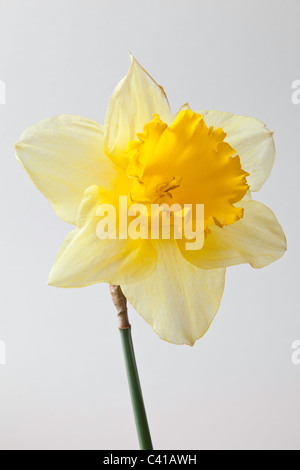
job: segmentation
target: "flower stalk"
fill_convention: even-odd
[[[119,322],[119,329],[121,337],[122,345],[127,375],[131,398],[138,438],[141,450],[151,450],[153,449],[151,437],[145,408],[142,393],[135,356],[132,340],[131,330],[131,326],[128,319],[127,306],[127,302],[126,298],[122,292],[120,286],[110,285],[110,290],[113,302],[117,310],[117,314]]]

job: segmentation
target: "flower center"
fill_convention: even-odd
[[[203,116],[190,110],[180,111],[174,122],[169,126],[161,120],[158,115],[154,115],[154,119],[145,125],[142,133],[137,134],[138,140],[133,140],[128,143],[126,153],[129,161],[127,175],[133,179],[130,190],[131,201],[145,204],[158,203],[168,203],[172,197],[172,203],[185,204],[204,204],[205,230],[209,231],[208,226],[214,223],[220,226],[229,225],[243,217],[243,209],[233,205],[243,198],[249,188],[246,178],[248,174],[242,169],[239,157],[234,149],[224,140],[226,135],[221,128],[206,127]]]

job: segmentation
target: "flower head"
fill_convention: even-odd
[[[274,160],[275,150],[272,134],[260,120],[216,111],[192,111],[186,104],[175,115],[171,114],[165,92],[132,56],[131,66],[127,75],[117,86],[110,99],[104,126],[85,118],[69,115],[64,115],[44,120],[25,131],[16,145],[16,156],[40,191],[48,198],[57,216],[77,227],[66,237],[49,276],[49,284],[60,287],[81,287],[100,282],[119,285],[130,302],[162,339],[177,344],[192,344],[206,332],[217,312],[223,291],[226,267],[245,262],[258,269],[281,257],[286,248],[285,236],[272,211],[262,204],[251,199],[251,191],[258,191],[270,174]],[[171,227],[175,227],[178,215],[189,213],[192,228],[197,227],[197,216],[187,209],[203,204],[202,223],[203,244],[197,249],[189,249],[185,232],[172,230],[166,239],[159,230],[153,238],[149,227],[156,213],[147,209],[154,206],[167,212]],[[132,205],[145,206],[146,229],[136,237],[129,237],[123,226],[122,218],[125,212],[127,220],[133,221]],[[111,206],[115,219],[111,230],[113,236],[99,236],[99,221]],[[171,210],[164,209],[172,203]]]

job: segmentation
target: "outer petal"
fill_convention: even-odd
[[[170,122],[170,109],[166,95],[162,87],[158,85],[136,60],[135,58],[131,56],[131,66],[126,77],[119,82],[110,99],[105,121],[104,146],[106,152],[112,160],[123,168],[126,168],[128,161],[120,154],[126,150],[127,143],[132,139],[136,138],[136,134],[143,131],[143,126],[148,122],[152,120],[154,112],[159,114],[162,120],[166,122]]]
[[[21,136],[19,142],[15,145],[17,158],[39,190],[48,198],[57,215],[69,223],[76,224],[77,211],[84,192],[87,188],[94,184],[109,188],[115,184],[120,172],[105,155],[103,149],[103,127],[92,120],[70,115],[63,115],[44,120],[29,128]]]
[[[263,204],[256,201],[251,200],[249,201],[241,201],[237,204],[244,208],[244,217],[232,225],[222,227],[214,226],[210,227],[211,233],[208,235],[203,248],[198,251],[186,251],[184,248],[184,241],[180,240],[178,244],[184,257],[189,261],[200,268],[207,269],[226,267],[243,263],[248,263],[255,268],[261,268],[275,261],[283,255],[286,250],[286,239],[283,231],[273,212]]]
[[[171,240],[159,240],[154,245],[158,254],[157,266],[153,274],[145,280],[136,284],[121,286],[125,296],[133,306],[152,327],[159,337],[171,343],[193,345],[195,341],[205,334],[218,310],[224,288],[225,274],[225,269],[209,270],[201,270],[184,260],[175,242]]]
[[[221,127],[227,135],[226,140],[237,152],[240,158],[242,168],[251,175],[247,179],[251,191],[256,191],[260,190],[270,173],[272,169],[275,157],[275,147],[273,137],[273,132],[266,128],[263,122],[255,118],[239,116],[224,112],[216,111],[199,111],[204,117],[205,121],[208,126]]]
[[[49,284],[58,287],[82,287],[101,282],[106,282],[118,285],[122,283],[136,282],[149,276],[155,268],[157,256],[150,240],[112,239],[101,240],[96,236],[97,225],[100,219],[96,212],[99,205],[102,201],[104,192],[98,186],[92,186],[86,191],[78,212],[78,227],[67,236],[59,252],[49,277]]]

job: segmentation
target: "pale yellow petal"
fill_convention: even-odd
[[[176,243],[171,240],[161,240],[153,242],[158,255],[157,266],[152,275],[144,281],[129,285],[122,285],[122,290],[129,301],[141,316],[149,323],[160,338],[174,344],[186,344],[192,346],[196,340],[205,334],[216,314],[220,303],[223,291],[225,278],[225,269],[209,270],[201,270],[186,261],[181,255]]]
[[[151,274],[155,268],[157,256],[150,240],[110,239],[100,240],[97,235],[97,228],[100,218],[97,214],[97,209],[103,200],[103,194],[108,194],[95,185],[86,191],[79,209],[77,228],[67,236],[59,252],[49,277],[49,284],[58,287],[82,287],[101,282],[105,282],[118,285],[122,283],[138,282]]]
[[[46,119],[29,128],[21,135],[19,142],[15,145],[17,158],[39,190],[47,197],[57,215],[69,223],[76,224],[76,218],[79,205],[85,190],[92,185],[96,184],[106,188],[113,188],[120,176],[120,171],[105,155],[103,149],[103,126],[91,120],[71,115],[63,115]]]
[[[178,243],[184,257],[193,264],[204,269],[210,269],[230,266],[244,263],[248,263],[255,268],[261,268],[275,261],[281,257],[286,250],[286,239],[283,231],[273,212],[263,204],[252,200],[248,201],[242,201],[237,204],[245,209],[243,218],[231,225],[221,228],[217,226],[210,226],[211,232],[207,237],[203,248],[198,251],[185,251],[185,240],[179,240]]]
[[[205,121],[208,126],[221,127],[227,135],[225,139],[237,152],[240,158],[242,169],[249,173],[247,180],[251,191],[259,191],[270,174],[272,169],[275,157],[275,146],[273,136],[273,132],[266,128],[265,124],[258,119],[236,115],[229,113],[217,111],[205,111],[199,111],[204,117]]]
[[[143,131],[143,126],[148,122],[152,120],[154,112],[159,114],[162,120],[166,122],[170,122],[170,109],[166,95],[162,87],[158,85],[136,60],[135,58],[131,56],[131,66],[126,77],[122,79],[115,89],[110,99],[105,121],[104,147],[106,152],[112,160],[123,168],[126,168],[128,161],[121,155],[126,149],[127,143],[132,139],[136,138],[136,134]]]

